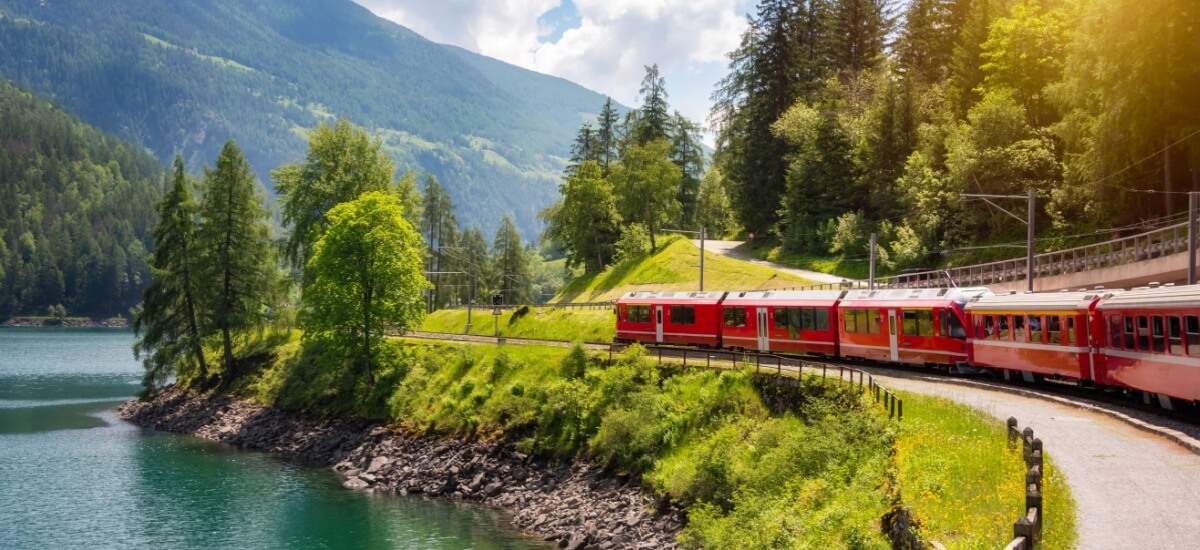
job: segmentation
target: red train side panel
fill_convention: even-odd
[[[618,341],[635,342],[704,345],[717,347],[721,345],[719,304],[725,292],[669,292],[628,292],[618,300],[616,305],[617,323],[616,337]]]
[[[1032,374],[1095,382],[1099,356],[1091,346],[1090,320],[1099,301],[1110,294],[1082,291],[1038,294],[1022,293],[980,296],[965,306],[973,328],[970,363],[975,366],[1009,370]]]
[[[1097,309],[1104,327],[1103,352],[1105,356],[1099,378],[1104,384],[1122,386],[1191,402],[1200,401],[1200,285],[1176,287],[1141,288],[1128,291],[1102,301]]]
[[[724,346],[754,350],[833,356],[838,354],[836,331],[833,325],[836,315],[836,305],[843,291],[751,291],[731,293],[721,303],[722,340]]]
[[[944,289],[929,289],[854,290],[847,292],[838,305],[838,335],[840,352],[843,357],[893,362],[955,366],[968,364],[968,327],[963,311],[964,304],[971,298],[987,293],[986,289]]]

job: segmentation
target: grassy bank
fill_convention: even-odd
[[[749,251],[757,258],[789,267],[830,274],[851,279],[867,279],[869,275],[869,259],[850,259],[839,256],[821,256],[789,252],[784,251],[781,245],[770,242],[765,242],[758,246],[749,247]],[[890,274],[881,267],[877,267],[877,276],[884,276]]]
[[[646,290],[696,290],[698,286],[699,264],[699,250],[681,235],[660,240],[660,248],[655,254],[647,253],[620,263],[600,273],[584,275],[569,282],[551,302],[586,302],[612,300],[629,291]],[[789,288],[813,283],[807,280],[767,268],[709,253],[705,255],[705,289],[738,290]]]
[[[514,338],[537,338],[570,341],[611,342],[615,333],[615,319],[611,308],[583,309],[557,310],[553,308],[533,307],[521,314],[514,310],[504,310],[498,320],[501,335]],[[467,321],[467,310],[457,309],[453,310],[439,310],[426,317],[419,330],[463,334]],[[497,320],[490,308],[476,308],[471,315],[472,326],[470,334],[488,336],[495,335]]]
[[[904,394],[905,414],[896,442],[896,479],[904,500],[919,524],[924,539],[941,543],[948,548],[992,549],[1005,547],[1012,538],[1012,524],[1023,512],[1025,468],[1019,446],[1008,448],[1005,426],[994,418],[974,409],[942,399],[913,394]],[[1072,549],[1074,541],[1075,504],[1064,479],[1048,458],[1043,490],[1046,504],[1043,549]]]

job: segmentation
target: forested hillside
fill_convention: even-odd
[[[145,261],[150,243],[149,231],[156,221],[154,204],[161,192],[162,168],[157,161],[143,150],[83,124],[50,104],[0,79],[0,318],[20,314],[47,314],[47,307],[62,306],[68,314],[98,317],[125,313],[141,299],[141,290],[150,280]]]
[[[1187,191],[1200,190],[1200,106],[1200,11],[1194,2],[1167,0],[760,0],[739,48],[731,53],[730,73],[714,94],[719,150],[714,164],[725,177],[741,223],[750,231],[777,234],[789,250],[814,254],[865,255],[870,231],[881,233],[885,265],[904,267],[1021,254],[1026,228],[1001,208],[1025,218],[1023,197],[1030,189],[1036,192],[1038,248],[1055,248],[1175,220],[1187,209]],[[968,200],[962,194],[1016,195],[1017,199]]]
[[[271,169],[304,156],[305,130],[342,116],[380,135],[401,169],[435,175],[462,207],[461,217],[491,231],[508,211],[527,238],[535,234],[537,209],[551,202],[574,130],[605,98],[560,79],[525,71],[451,47],[435,44],[406,29],[379,18],[349,0],[270,0],[248,3],[231,0],[210,0],[93,2],[80,0],[0,0],[0,75],[56,101],[86,121],[150,149],[164,162],[180,151],[191,172],[216,155],[227,138],[237,140],[262,181]]]

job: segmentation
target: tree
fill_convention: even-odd
[[[496,288],[495,279],[491,258],[486,240],[478,226],[471,226],[464,231],[460,242],[461,252],[461,261],[465,266],[467,270],[474,273],[474,281],[475,287],[473,295],[476,301],[480,301],[480,296],[488,296],[492,290]]]
[[[597,133],[593,129],[590,122],[585,122],[581,127],[572,145],[567,166],[564,173],[569,176],[575,172],[582,163],[589,161],[597,161],[601,158],[601,154],[600,144],[597,138]]]
[[[433,175],[425,175],[422,193],[422,228],[427,236],[428,251],[426,269],[431,272],[444,271],[443,267],[441,247],[448,245],[447,236],[451,242],[458,229],[458,223],[454,213],[455,207],[449,194]],[[438,307],[441,287],[441,275],[434,275],[434,287],[428,303],[428,311],[431,312]]]
[[[595,137],[602,177],[607,177],[612,164],[618,161],[620,148],[619,144],[620,138],[618,126],[620,122],[618,113],[614,107],[611,97],[606,97],[606,101],[597,119],[597,127]]]
[[[396,172],[392,160],[381,151],[382,142],[345,119],[340,119],[332,126],[323,123],[310,133],[308,154],[304,162],[284,165],[271,172],[280,201],[283,224],[293,229],[283,246],[284,258],[297,268],[305,267],[313,245],[329,225],[325,214],[338,204],[355,199],[364,192],[388,190]]]
[[[262,206],[262,198],[256,190],[256,181],[248,163],[234,142],[226,141],[213,169],[205,168],[204,194],[199,211],[201,223],[196,237],[204,259],[199,273],[208,327],[221,334],[223,346],[223,365],[227,377],[233,377],[234,357],[232,347],[232,332],[262,326],[264,309],[273,290],[275,260],[270,243],[267,222],[269,211]]]
[[[891,0],[834,0],[832,8],[832,30],[829,34],[831,60],[839,72],[847,78],[851,78],[861,72],[875,67],[882,60],[886,37],[892,30]]]
[[[497,278],[496,289],[503,294],[504,304],[524,304],[532,302],[532,277],[520,235],[510,217],[506,213],[494,238],[492,248],[494,256],[492,261],[494,274]]]
[[[174,171],[170,188],[158,206],[159,222],[152,232],[155,250],[149,262],[153,283],[144,290],[142,304],[134,318],[134,330],[138,338],[134,345],[135,357],[145,354],[143,386],[148,392],[167,379],[179,363],[189,357],[198,365],[198,379],[203,380],[208,377],[208,369],[202,346],[201,281],[198,274],[203,252],[197,245],[197,206],[189,191],[193,184],[185,174],[182,157],[177,155],[174,162]]]
[[[381,192],[368,192],[353,201],[336,206],[328,212],[329,227],[314,247],[312,256],[306,268],[313,274],[313,280],[303,297],[307,310],[302,321],[307,333],[329,336],[347,349],[353,350],[362,367],[368,387],[373,385],[373,349],[377,347],[385,328],[394,328],[404,332],[418,325],[424,315],[422,293],[429,285],[422,273],[421,239],[404,217],[403,208],[395,195]]]
[[[646,73],[643,79],[639,93],[642,103],[638,111],[636,122],[631,129],[631,137],[635,145],[643,145],[656,140],[669,138],[671,120],[665,85],[665,80],[660,74],[657,64],[645,67]]]
[[[562,200],[544,211],[541,216],[546,223],[545,237],[561,246],[566,253],[568,267],[584,266],[586,271],[598,272],[611,263],[615,254],[615,246],[620,234],[620,220],[612,185],[601,176],[601,167],[596,161],[589,161],[584,164],[560,186]]]
[[[734,213],[725,186],[724,178],[718,167],[710,167],[702,179],[697,197],[696,220],[697,225],[707,228],[710,237],[719,237],[726,234],[734,225]]]
[[[680,168],[681,174],[680,185],[676,197],[680,205],[679,226],[693,228],[700,179],[704,173],[704,155],[699,136],[699,127],[676,110],[672,118],[671,151],[671,160]]]
[[[982,46],[981,57],[986,61],[981,67],[985,74],[984,85],[985,90],[1009,89],[1028,114],[1030,124],[1040,128],[1057,121],[1056,110],[1044,93],[1047,86],[1060,80],[1062,73],[1068,34],[1058,10],[1044,10],[1036,0],[1027,0],[1013,7],[1010,16],[996,20],[992,25],[987,40]]]
[[[657,140],[642,146],[633,146],[626,154],[623,162],[614,168],[611,178],[617,198],[618,209],[624,222],[643,224],[649,234],[652,249],[656,249],[655,236],[666,223],[677,215],[679,204],[676,196],[681,178],[681,171],[669,158],[670,144],[665,140]]]

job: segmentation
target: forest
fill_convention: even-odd
[[[869,232],[880,233],[883,264],[904,267],[1020,254],[1009,243],[1023,243],[1026,229],[1000,209],[1023,211],[1023,202],[963,200],[962,194],[1023,195],[1036,192],[1038,249],[1052,249],[1183,220],[1189,191],[1200,190],[1200,104],[1193,99],[1200,83],[1200,13],[1194,3],[1169,0],[852,0],[760,0],[737,50],[729,53],[730,71],[715,90],[712,122],[719,138],[713,169],[723,174],[740,222],[748,231],[776,234],[788,250],[821,254],[864,255]]]
[[[1200,10],[1188,2],[1163,0],[761,0],[754,9],[738,48],[729,53],[729,73],[716,85],[708,129],[716,134],[716,150],[710,159],[688,155],[688,121],[673,119],[661,136],[669,142],[656,155],[672,161],[680,173],[654,177],[674,182],[659,190],[628,184],[630,173],[648,174],[646,162],[630,164],[630,152],[647,144],[638,125],[655,119],[661,95],[643,83],[641,103],[622,120],[600,118],[581,127],[560,189],[561,201],[541,214],[548,224],[544,236],[562,247],[571,263],[595,272],[612,263],[622,249],[638,249],[662,227],[768,237],[788,254],[865,260],[871,232],[879,235],[877,254],[884,271],[959,264],[1021,255],[1026,237],[1024,197],[1034,191],[1036,247],[1045,250],[1076,246],[1185,220],[1189,192],[1200,191],[1200,105],[1193,97],[1200,84]],[[963,195],[1009,196],[982,201]]]
[[[126,314],[140,299],[142,289],[151,279],[145,262],[152,244],[150,231],[158,219],[153,205],[160,195],[163,175],[160,163],[142,149],[85,125],[56,107],[0,79],[0,193],[0,318],[21,314],[103,317]]]

